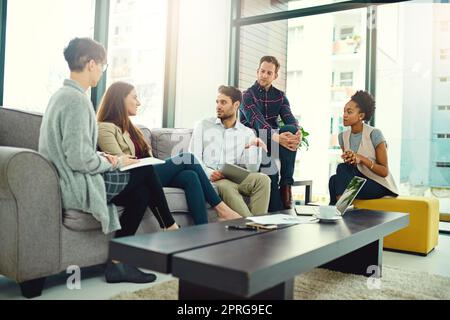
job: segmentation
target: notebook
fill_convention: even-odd
[[[139,159],[139,162],[135,164],[130,165],[120,168],[120,171],[125,171],[140,167],[151,165],[163,164],[165,161],[152,157],[147,158]]]

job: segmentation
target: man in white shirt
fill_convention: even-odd
[[[216,186],[223,201],[235,211],[245,217],[267,213],[270,199],[270,179],[266,174],[258,173],[261,162],[262,149],[268,149],[261,139],[257,138],[253,130],[241,124],[237,117],[237,112],[242,100],[242,93],[234,87],[220,86],[216,104],[217,117],[202,120],[195,127],[189,149],[201,163],[207,175]],[[243,182],[239,184],[226,179],[219,169],[225,163],[234,164],[244,167],[251,172]],[[248,207],[241,195],[249,197],[250,201]]]

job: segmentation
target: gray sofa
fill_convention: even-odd
[[[46,277],[65,271],[70,266],[86,267],[105,263],[108,256],[108,242],[112,236],[105,236],[101,231],[100,224],[88,214],[74,211],[67,212],[62,209],[57,173],[53,165],[37,152],[39,133],[42,115],[19,111],[0,107],[0,274],[14,280],[20,284],[23,295],[30,298],[41,294]],[[151,143],[155,157],[162,159],[169,157],[173,151],[177,153],[187,151],[192,129],[143,129],[144,133]],[[184,193],[182,189],[166,188],[165,193],[171,210],[177,222],[184,226],[194,224],[188,212]],[[137,233],[144,233],[160,231],[159,225],[149,209]],[[218,218],[212,209],[208,207],[208,217],[211,222]]]

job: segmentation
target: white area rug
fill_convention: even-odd
[[[406,270],[388,266],[383,266],[383,276],[381,279],[369,278],[362,276],[339,273],[323,269],[316,269],[296,277],[295,281],[294,298],[297,300],[349,300],[409,300],[450,299],[450,278],[419,272]],[[122,293],[112,298],[115,300],[176,300],[178,295],[178,279],[158,284],[149,288],[129,293]]]

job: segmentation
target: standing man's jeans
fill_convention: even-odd
[[[261,136],[259,137],[268,142],[267,143],[269,151],[268,155],[263,153],[263,158],[260,172],[267,174],[271,180],[271,191],[269,207],[269,212],[283,210],[283,207],[280,194],[280,187],[288,185],[291,186],[294,184],[293,174],[294,176],[295,163],[297,151],[291,151],[275,142],[272,143],[271,136],[265,139]],[[298,130],[297,126],[287,125],[279,129],[279,134],[286,132],[291,132],[292,134],[296,134]],[[279,159],[281,169],[279,173],[276,163]],[[272,150],[272,147],[279,149],[277,150]]]

